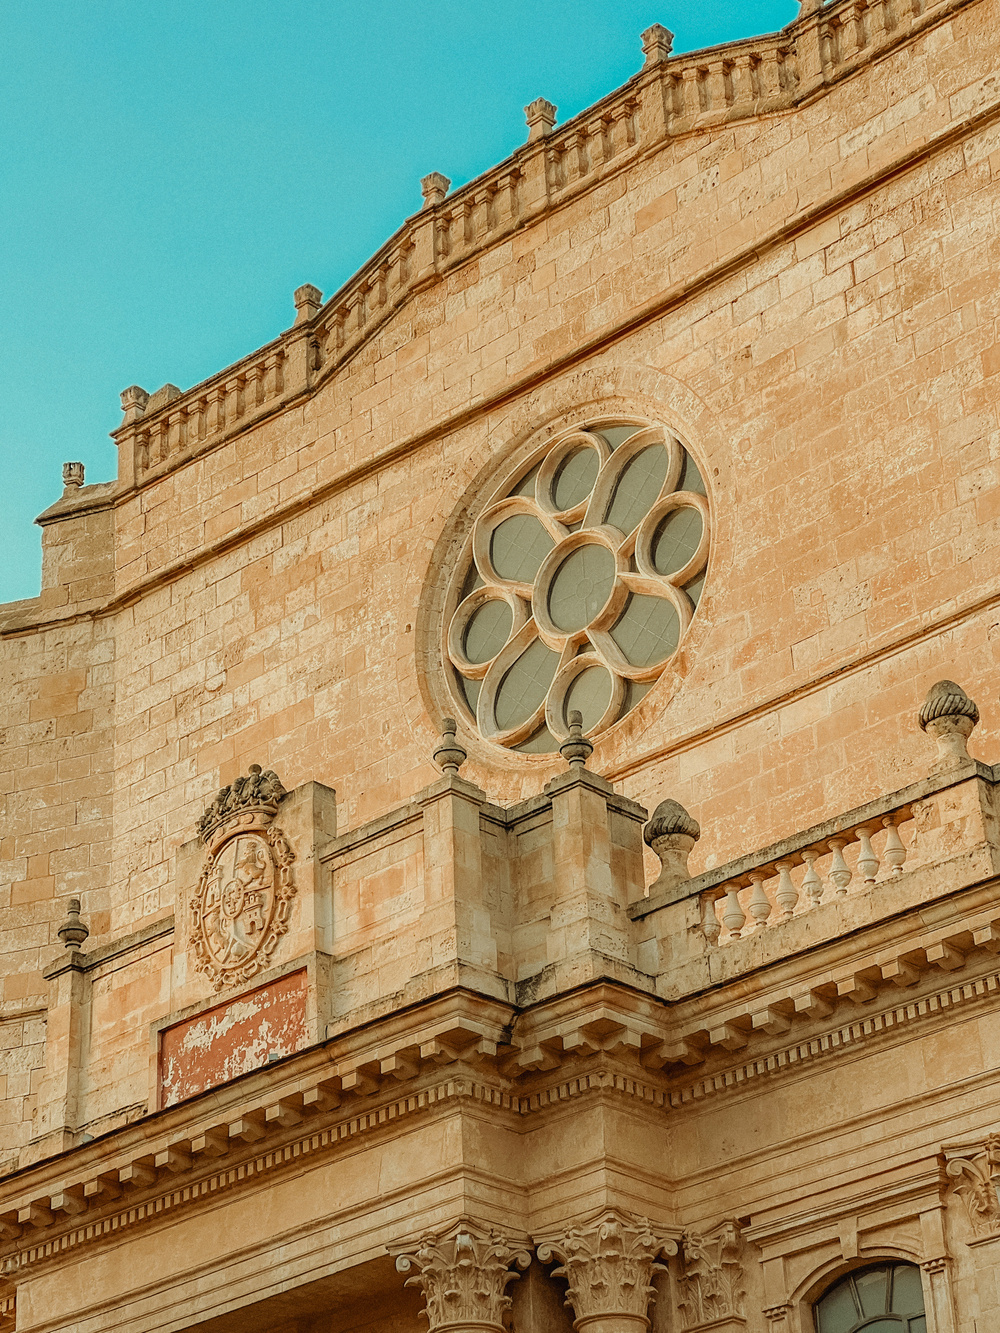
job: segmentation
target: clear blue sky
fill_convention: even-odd
[[[88,482],[112,479],[117,464],[108,432],[120,423],[119,391],[134,382],[152,391],[168,380],[185,389],[272,338],[293,319],[292,290],[307,281],[330,295],[420,203],[419,177],[438,169],[459,185],[506,157],[526,136],[522,107],[540,95],[557,104],[562,122],[626,80],[642,65],[640,31],[657,21],[670,28],[681,51],[778,29],[797,15],[795,0],[688,0],[673,9],[656,0],[498,0],[479,5],[448,0],[269,0],[0,0],[0,395],[0,508],[6,559],[0,565],[0,601],[38,593],[41,533],[31,520],[61,493],[61,463],[85,461]]]

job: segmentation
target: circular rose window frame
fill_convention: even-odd
[[[687,444],[672,428],[643,418],[618,414],[571,424],[534,451],[497,487],[481,510],[452,569],[444,605],[441,648],[450,695],[458,714],[485,740],[512,753],[545,757],[568,735],[567,697],[577,678],[591,667],[601,667],[610,678],[606,707],[584,725],[589,735],[598,739],[632,710],[680,652],[700,598],[711,542],[711,516],[703,476]],[[582,629],[566,630],[555,624],[548,605],[552,582],[569,555],[590,543],[605,548],[615,562],[612,590]],[[676,641],[651,661],[632,661],[613,634],[635,596],[669,604],[676,617]],[[494,565],[493,535],[503,522],[514,516],[532,517],[551,544],[531,579],[505,577]],[[497,721],[497,699],[512,668],[536,641],[557,658],[540,699],[521,718]],[[661,485],[643,496],[641,518],[627,534],[608,521],[620,481],[634,459],[657,443],[667,450],[667,464]],[[697,510],[702,528],[695,549],[677,570],[658,572],[655,562],[657,536],[670,513],[686,507]],[[494,599],[508,604],[512,623],[506,641],[487,659],[473,662],[466,654],[466,631],[476,612]],[[599,466],[586,494],[560,509],[555,495],[562,467],[584,447],[596,451]],[[533,493],[517,494],[534,473]]]

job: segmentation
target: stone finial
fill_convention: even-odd
[[[691,878],[688,866],[688,857],[700,835],[700,825],[677,801],[668,799],[658,804],[644,830],[644,840],[661,860],[661,869],[657,878],[650,887],[650,892],[672,889]]]
[[[525,116],[529,131],[528,142],[535,142],[549,134],[555,125],[557,111],[557,107],[542,97],[535,100],[524,108]]]
[[[513,1248],[506,1239],[492,1232],[485,1236],[465,1226],[452,1237],[425,1236],[411,1252],[400,1254],[396,1260],[397,1271],[404,1273],[417,1269],[404,1285],[418,1287],[424,1296],[430,1333],[440,1329],[476,1328],[484,1333],[502,1333],[504,1312],[513,1304],[505,1289],[519,1275],[511,1270],[511,1264],[522,1270],[530,1265],[530,1255],[526,1250]]]
[[[295,290],[293,297],[296,312],[295,326],[308,321],[315,317],[322,305],[323,292],[312,284],[304,284]]]
[[[121,404],[124,415],[124,424],[130,424],[141,417],[144,413],[150,397],[149,393],[139,386],[133,384],[120,393]]]
[[[65,462],[62,467],[62,476],[64,488],[78,489],[84,485],[85,468],[83,462]]]
[[[66,948],[77,948],[83,944],[90,934],[89,928],[80,920],[81,902],[76,898],[70,898],[67,902],[67,918],[57,932],[58,937],[62,940]]]
[[[928,692],[918,715],[919,725],[935,739],[938,749],[938,756],[931,771],[942,771],[971,761],[966,744],[980,716],[978,706],[957,683],[947,680],[942,680],[934,684]]]
[[[436,206],[443,202],[451,185],[450,179],[438,172],[433,172],[421,179],[421,191],[424,202],[423,207],[427,208]]]
[[[583,734],[582,727],[582,713],[576,709],[568,713],[569,731],[569,736],[559,747],[561,755],[565,758],[571,769],[575,768],[580,769],[585,768],[587,760],[593,752],[594,746]]]
[[[575,1313],[575,1328],[596,1327],[648,1328],[647,1309],[656,1292],[650,1283],[654,1273],[665,1271],[665,1266],[655,1261],[662,1255],[677,1255],[678,1247],[675,1241],[657,1233],[646,1218],[637,1218],[612,1208],[588,1225],[570,1227],[556,1239],[546,1240],[537,1247],[538,1258],[543,1264],[558,1259],[561,1265],[552,1274],[568,1281],[566,1305]]]
[[[457,773],[467,757],[467,752],[456,737],[457,725],[455,719],[446,716],[442,721],[441,739],[432,756],[435,763],[441,768],[444,773]]]
[[[642,33],[642,48],[645,59],[644,67],[649,67],[666,61],[671,53],[674,34],[661,24],[654,24]]]

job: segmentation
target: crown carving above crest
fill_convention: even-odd
[[[275,818],[279,803],[286,792],[280,780],[272,770],[263,771],[260,765],[251,764],[247,776],[238,778],[231,784],[221,789],[198,821],[199,836],[204,844],[209,845],[217,841],[219,836],[239,827],[265,827]]]

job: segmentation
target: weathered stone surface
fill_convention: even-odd
[[[140,1333],[200,1326],[294,1332],[417,1330],[425,1296],[438,1327],[501,1326],[509,1293],[518,1330],[802,1330],[814,1300],[843,1273],[885,1258],[917,1266],[934,1333],[979,1333],[998,1324],[995,1071],[1000,1050],[997,588],[1000,584],[997,178],[996,0],[858,6],[834,0],[767,37],[677,56],[658,25],[643,34],[644,68],[622,88],[560,127],[544,99],[528,107],[530,138],[503,164],[459,189],[432,173],[420,208],[333,300],[300,286],[293,327],[197,387],[124,390],[116,482],[68,486],[43,515],[42,595],[0,609],[3,807],[0,860],[0,1327],[23,1333]],[[621,661],[622,719],[538,753],[491,745],[448,676],[446,628],[472,589],[453,586],[456,563],[505,478],[515,487],[563,431],[617,421],[657,423],[685,444],[703,480],[713,537],[704,587],[675,590],[684,633],[667,665]],[[652,543],[614,545],[616,597],[653,595]],[[570,675],[588,630],[549,635]],[[394,1255],[420,1268],[421,1290],[405,1288]],[[90,934],[62,928],[73,899]]]

